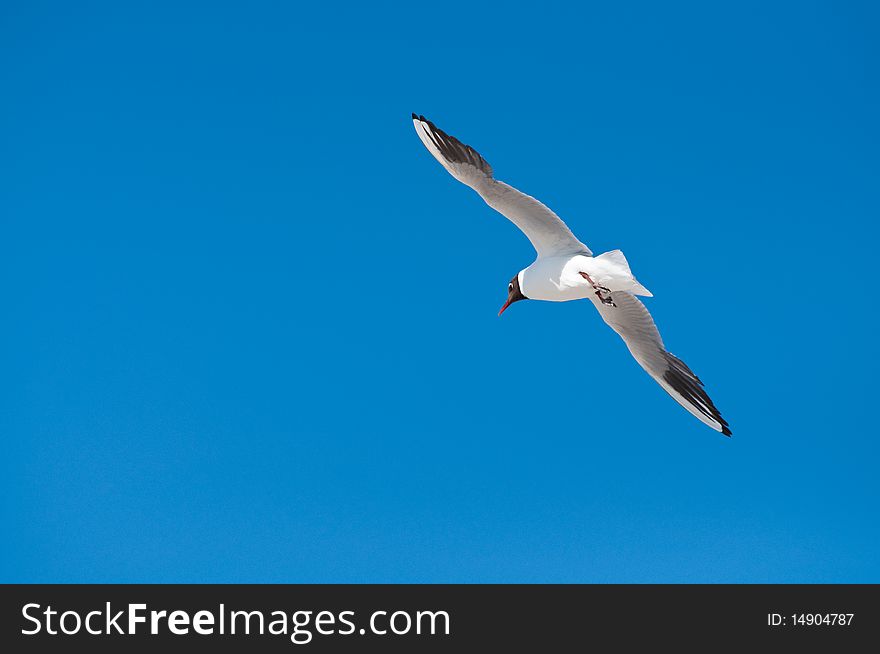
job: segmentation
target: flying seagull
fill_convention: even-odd
[[[729,426],[703,388],[703,383],[684,362],[666,350],[650,313],[636,297],[653,295],[635,279],[622,252],[614,250],[594,257],[590,249],[577,239],[561,219],[541,202],[494,178],[492,167],[476,150],[444,132],[423,116],[413,113],[412,118],[418,136],[427,149],[454,178],[475,190],[487,204],[513,222],[526,236],[537,251],[537,259],[513,277],[508,285],[508,296],[498,315],[515,302],[528,299],[560,302],[588,298],[607,324],[621,336],[633,357],[664,390],[695,417],[722,434],[731,436]]]

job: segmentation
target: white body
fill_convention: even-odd
[[[528,267],[518,274],[521,291],[529,299],[552,301],[567,301],[581,299],[594,299],[595,290],[590,282],[581,273],[586,273],[595,284],[611,291],[629,292],[635,295],[651,296],[653,295],[634,278],[622,253],[618,249],[595,257],[583,254],[543,257],[539,257]]]

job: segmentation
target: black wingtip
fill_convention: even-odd
[[[727,421],[723,418],[718,410],[703,388],[703,384],[684,362],[669,353],[665,353],[670,367],[663,373],[663,378],[667,384],[694,408],[698,410],[702,415],[717,423],[721,428],[721,433],[726,436],[731,436],[732,434]]]
[[[418,118],[417,114],[413,113],[412,114],[412,118],[413,120],[417,120]]]

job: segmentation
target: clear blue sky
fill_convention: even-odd
[[[613,3],[613,8],[464,3],[300,7],[300,3],[4,3],[0,13],[0,185],[3,349],[0,578],[5,581],[125,582],[879,582],[876,251],[880,200],[877,10],[866,3]],[[527,239],[433,161],[412,130],[412,110],[479,149],[502,179],[545,201],[596,253],[621,247],[654,298],[647,301],[669,347],[700,375],[735,432],[728,440],[699,423],[658,389],[587,303],[522,303],[496,318],[510,277],[534,258]]]

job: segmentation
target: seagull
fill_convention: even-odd
[[[695,417],[713,429],[727,436],[732,435],[729,426],[705,391],[702,382],[683,361],[667,351],[650,313],[636,296],[652,297],[652,293],[636,280],[622,251],[613,250],[594,257],[590,249],[578,240],[562,220],[541,202],[494,178],[492,167],[476,150],[444,132],[423,116],[412,113],[412,120],[420,140],[437,161],[457,180],[475,190],[488,205],[506,217],[524,233],[536,250],[538,256],[532,264],[518,272],[508,283],[508,298],[498,313],[499,317],[513,303],[523,300],[540,300],[558,302],[587,299],[591,301],[604,321],[620,336],[639,365],[675,400]]]

